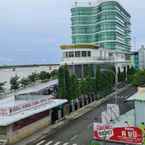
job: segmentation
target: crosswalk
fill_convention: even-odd
[[[50,141],[42,140],[35,144],[36,145],[78,145],[76,143],[72,143],[59,141],[51,141],[53,140]]]

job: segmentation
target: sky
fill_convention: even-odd
[[[0,0],[0,65],[9,64],[39,64],[58,63],[61,59],[61,51],[59,47],[62,44],[67,44],[71,43],[71,32],[70,25],[71,27],[70,14],[70,9],[72,4],[72,0]],[[145,0],[120,0],[120,2],[128,11],[132,17],[131,21],[132,23],[132,42],[133,50],[139,49],[140,45],[145,44]]]

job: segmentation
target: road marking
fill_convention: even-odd
[[[46,141],[44,140],[41,141],[35,145],[40,145],[44,143]]]
[[[49,145],[53,143],[53,141],[49,141],[49,142],[44,145]]]
[[[68,145],[70,143],[66,142],[68,143],[64,143],[63,145]]]
[[[78,136],[79,135],[75,135],[69,140],[73,140],[77,138]]]
[[[54,144],[54,145],[58,145],[62,142],[56,142],[58,143]]]
[[[76,145],[78,144],[74,144],[72,145]]]

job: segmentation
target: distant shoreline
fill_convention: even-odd
[[[21,68],[30,67],[34,67],[47,66],[56,66],[60,64],[32,64],[24,65],[26,64],[22,65],[0,65],[0,69],[13,68],[11,69],[16,68]]]

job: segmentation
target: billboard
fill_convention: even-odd
[[[114,127],[111,125],[106,125],[102,124],[94,123],[93,134],[93,139],[96,140],[104,140],[112,142],[117,142],[129,144],[136,145],[141,145],[143,142],[143,135],[141,129],[136,127]]]

